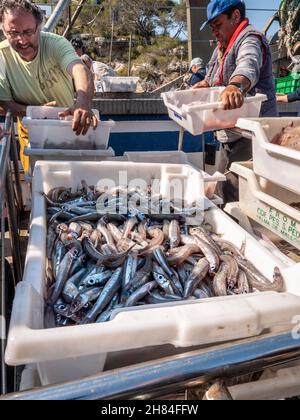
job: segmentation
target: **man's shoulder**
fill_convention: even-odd
[[[53,33],[45,32],[42,31],[41,34],[41,41],[46,45],[52,44],[54,45],[59,41],[63,41],[67,42],[66,38],[63,38],[65,37]]]
[[[7,40],[3,40],[5,41],[0,42],[0,50],[5,51],[3,50],[8,49],[10,48],[9,44]]]
[[[245,37],[254,37],[259,38],[263,40],[266,40],[266,38],[264,34],[253,26],[254,25],[248,25],[242,33],[243,35],[244,33]]]

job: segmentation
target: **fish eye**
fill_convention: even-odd
[[[60,305],[58,309],[62,311],[66,309],[66,306],[64,305]]]
[[[94,280],[90,280],[89,279],[88,284],[92,286],[96,284],[96,281]]]

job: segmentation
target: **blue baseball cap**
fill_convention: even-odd
[[[242,0],[211,0],[207,8],[207,21],[200,27],[200,31],[202,31],[206,26],[207,25],[217,17],[220,15],[233,7],[243,3],[245,2]]]

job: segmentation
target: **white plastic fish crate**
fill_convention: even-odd
[[[33,174],[34,168],[37,161],[41,161],[45,160],[50,161],[100,161],[110,160],[115,157],[115,152],[111,147],[107,149],[87,150],[80,150],[72,149],[68,150],[62,149],[40,149],[36,148],[26,147],[24,150],[24,155],[29,157],[30,166],[31,174]]]
[[[111,359],[117,353],[123,352],[122,361],[123,366],[135,360],[151,359],[160,353],[166,355],[176,352],[185,352],[189,347],[205,345],[259,335],[265,330],[280,326],[289,327],[293,316],[300,313],[300,298],[299,267],[291,263],[283,263],[274,257],[221,210],[214,206],[206,212],[205,221],[212,225],[215,232],[222,235],[239,247],[246,240],[246,257],[255,264],[263,274],[271,278],[275,266],[279,267],[284,275],[287,293],[263,293],[245,296],[237,296],[171,304],[157,305],[121,311],[108,323],[49,329],[44,329],[44,298],[46,290],[45,276],[46,260],[46,204],[41,192],[47,192],[54,187],[63,186],[77,188],[83,178],[89,185],[96,184],[100,179],[107,178],[114,180],[118,186],[120,171],[127,173],[128,182],[139,177],[149,183],[152,178],[160,179],[162,193],[171,180],[180,178],[186,181],[185,196],[187,200],[200,198],[203,180],[199,172],[189,166],[180,165],[121,162],[37,162],[33,179],[33,202],[30,235],[23,281],[17,286],[8,338],[5,358],[8,365],[37,364],[42,385],[57,383],[88,376],[104,370],[107,357]],[[290,275],[290,270],[295,270],[295,275]]]
[[[286,127],[293,121],[294,125],[300,127],[300,118],[263,118],[261,119],[239,119],[237,123],[237,127],[251,132],[253,139],[253,152],[254,172],[258,175],[265,178],[282,187],[300,195],[300,152],[281,146],[270,143],[276,134],[280,133],[282,129]]]
[[[128,161],[139,162],[161,163],[184,164],[189,164],[187,154],[182,151],[152,151],[148,152],[124,152],[124,156]]]
[[[161,94],[168,109],[169,117],[193,135],[198,135],[206,132],[229,128],[233,128],[239,118],[245,117],[254,118],[259,116],[262,102],[268,98],[260,93],[253,97],[246,97],[244,105],[241,108],[233,110],[223,110],[221,101],[219,103],[219,96],[224,88],[203,88],[201,89],[191,89],[183,91],[172,91]]]
[[[233,163],[230,170],[239,176],[239,206],[243,213],[253,220],[271,231],[300,250],[300,196],[277,185],[255,174],[253,170],[253,163]],[[290,204],[298,204],[299,208],[295,208]]]
[[[135,92],[137,88],[137,84],[140,78],[136,77],[126,77],[104,76],[106,77],[102,77],[100,83],[99,83],[101,87],[103,92]]]
[[[72,116],[65,120],[60,120],[57,114],[65,110],[65,108],[47,107],[27,107],[27,114],[23,121],[24,127],[28,129],[28,136],[31,149],[45,149],[86,150],[100,150],[107,149],[108,145],[111,128],[116,124],[112,121],[98,121],[98,126],[96,130],[90,128],[86,135],[77,135],[72,129]],[[93,110],[93,111],[99,120],[99,111]]]

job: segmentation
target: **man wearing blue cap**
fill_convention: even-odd
[[[205,80],[196,84],[193,88],[201,88],[217,86],[226,86],[220,97],[225,110],[240,108],[244,102],[244,98],[246,94],[253,96],[259,93],[267,95],[268,99],[262,104],[261,117],[278,117],[274,80],[272,70],[272,59],[270,49],[266,38],[251,25],[246,17],[246,8],[243,0],[211,0],[207,9],[207,21],[202,25],[201,30],[206,26],[210,25],[213,35],[217,38],[218,44],[209,63]],[[228,171],[232,163],[238,161],[246,161],[252,158],[252,142],[240,136],[227,130],[217,131],[217,139],[222,143],[221,152],[221,161],[218,169],[224,173]],[[233,173],[228,173],[227,182],[223,183],[221,194],[225,202],[238,201],[238,179]]]
[[[188,82],[187,82],[190,87],[194,86],[195,85],[199,82],[205,79],[206,73],[205,65],[203,60],[199,57],[197,57],[192,60],[190,64],[189,71],[192,74]]]

